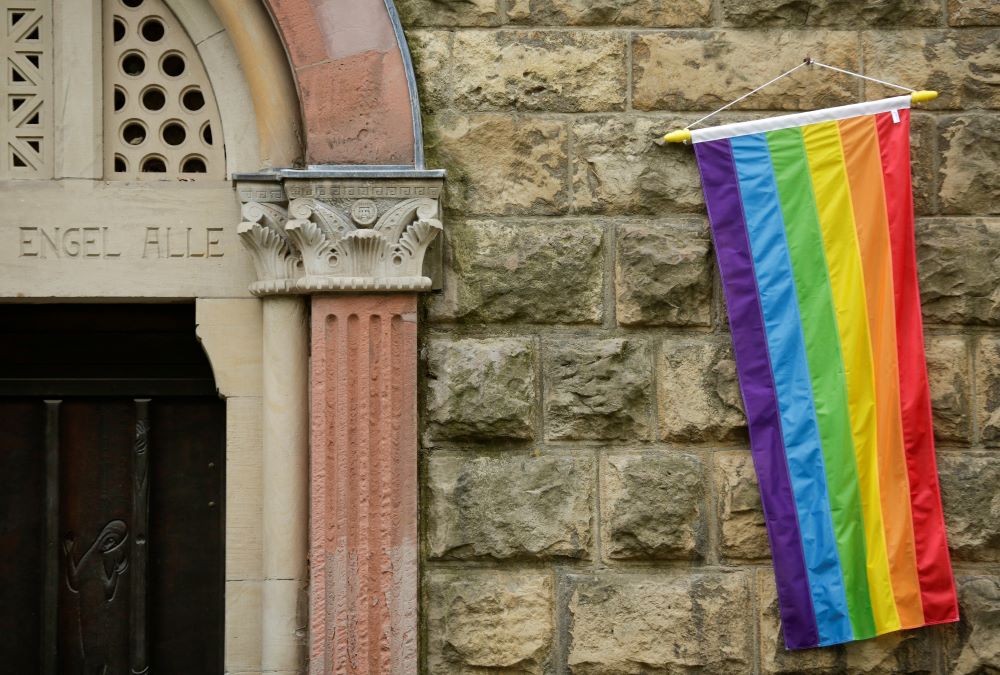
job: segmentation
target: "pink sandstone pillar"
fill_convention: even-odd
[[[313,295],[311,380],[310,671],[313,675],[407,675],[417,673],[418,557],[416,394],[417,336],[417,293]]]

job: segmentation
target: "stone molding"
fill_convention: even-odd
[[[274,174],[236,176],[237,191],[242,205],[242,220],[237,231],[251,257],[258,279],[250,285],[250,292],[257,296],[347,291],[426,291],[432,289],[432,280],[422,272],[428,247],[443,229],[440,203],[444,176],[440,171],[405,171],[377,172],[314,170],[291,170]]]

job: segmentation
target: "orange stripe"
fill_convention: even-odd
[[[838,121],[855,216],[855,223],[861,255],[875,378],[878,461],[880,497],[893,593],[902,629],[924,625],[909,495],[909,485],[903,441],[901,412],[898,385],[898,369],[891,251],[880,154],[874,116],[869,115]]]

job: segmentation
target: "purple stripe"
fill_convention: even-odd
[[[812,605],[801,538],[782,437],[778,405],[746,226],[730,142],[725,139],[694,144],[702,180],[730,321],[736,364],[748,422],[752,454],[758,478],[775,571],[781,620],[787,647],[793,649],[815,646],[819,643],[818,629]]]

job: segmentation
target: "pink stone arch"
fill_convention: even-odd
[[[393,0],[266,0],[287,51],[298,90],[304,121],[307,163],[311,165],[390,165],[423,168],[423,155],[418,101],[409,53]]]

